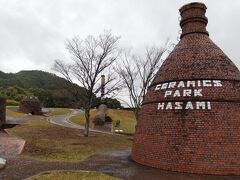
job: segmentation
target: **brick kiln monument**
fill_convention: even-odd
[[[26,113],[31,113],[33,115],[42,115],[42,108],[41,103],[37,97],[31,96],[29,97],[25,97],[20,103],[19,107],[19,111]]]
[[[184,6],[180,9],[181,17],[180,25],[182,29],[181,39],[159,70],[146,95],[140,112],[133,143],[132,154],[132,159],[141,164],[163,169],[184,172],[197,173],[218,174],[227,175],[231,174],[240,175],[240,73],[238,69],[233,63],[209,37],[206,27],[208,21],[205,16],[206,6],[201,3],[191,3]]]

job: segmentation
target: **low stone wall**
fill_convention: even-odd
[[[5,122],[6,118],[6,99],[4,98],[0,98],[0,129],[1,127]]]

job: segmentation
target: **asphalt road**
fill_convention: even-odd
[[[73,123],[72,124],[69,120],[72,116],[83,113],[85,112],[82,110],[74,109],[76,110],[71,110],[73,111],[69,113],[64,115],[59,115],[51,117],[48,119],[50,123],[51,123],[62,126],[71,128],[80,129],[84,129],[84,126],[77,125]]]
[[[79,114],[84,113],[84,111],[79,109],[76,109],[72,110],[72,112],[64,115],[59,115],[51,117],[48,120],[49,122],[54,124],[70,128],[81,129],[83,130],[85,127],[80,125],[75,124],[69,121],[70,118],[75,115]],[[89,128],[89,131],[94,132],[96,132],[108,134],[115,134],[115,133],[104,131],[93,129]]]

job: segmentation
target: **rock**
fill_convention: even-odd
[[[6,165],[6,160],[0,157],[0,169],[3,169]]]

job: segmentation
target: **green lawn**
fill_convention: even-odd
[[[58,115],[62,115],[67,114],[71,112],[71,109],[65,108],[51,108],[54,110],[50,112],[49,115],[51,116]],[[6,109],[6,114],[7,116],[16,117],[23,117],[27,115],[27,114],[21,112],[17,112],[13,111],[10,109]],[[17,107],[15,106],[8,106],[8,108],[11,107]]]
[[[90,171],[46,171],[48,172],[44,172],[30,178],[27,180],[119,180],[121,179],[117,178],[98,172]]]
[[[26,143],[22,155],[31,157],[43,160],[56,161],[81,161],[94,154],[102,152],[118,150],[125,150],[130,149],[132,142],[128,137],[91,132],[89,137],[83,137],[83,131],[76,129],[72,129],[59,126],[50,123],[44,120],[36,119],[34,120],[30,120],[25,124],[17,126],[13,128],[7,130],[9,134],[17,136],[26,140]]]
[[[51,116],[58,115],[62,115],[67,114],[71,112],[71,110],[67,108],[52,108],[52,111],[48,114]]]
[[[6,109],[6,115],[12,117],[17,117],[15,118],[22,117],[23,117],[27,115],[27,114],[19,112],[12,111],[11,109]]]
[[[113,120],[113,128],[114,130],[119,129],[123,130],[123,132],[128,133],[134,133],[135,131],[136,120],[133,111],[122,110],[110,109],[109,109],[107,113]],[[119,127],[115,127],[115,122],[118,120],[120,120],[120,125]]]
[[[113,109],[109,109],[107,112],[107,115],[110,116],[113,120],[113,130],[120,129],[127,133],[133,133],[135,132],[135,128],[136,122],[134,114],[132,111],[122,110]],[[81,115],[76,115],[70,118],[70,121],[77,124],[81,125],[85,125],[85,118],[84,114],[79,114]],[[93,122],[93,118],[95,115],[96,111],[95,109],[90,111],[90,127],[93,128],[94,126]],[[115,122],[118,120],[120,120],[120,125],[119,127],[115,127]]]
[[[79,125],[85,126],[85,122],[86,120],[85,115],[86,114],[82,113],[71,117],[70,120],[72,122]],[[90,128],[94,128],[94,126],[93,119],[96,113],[96,109],[92,109],[90,112]]]

